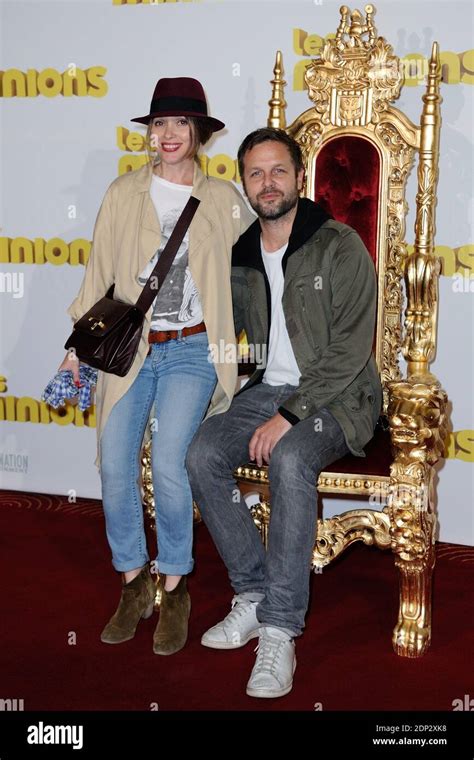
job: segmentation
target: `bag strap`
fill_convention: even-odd
[[[171,267],[173,261],[189,226],[200,203],[200,200],[191,195],[184,208],[171,234],[165,247],[159,256],[158,261],[148,279],[136,303],[136,307],[144,314],[147,312],[157,295]],[[157,286],[152,283],[152,278],[157,278],[158,282]]]

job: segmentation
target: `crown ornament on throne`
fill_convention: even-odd
[[[323,124],[333,123],[338,126],[365,126],[370,123],[377,123],[381,112],[385,111],[389,103],[398,99],[404,78],[400,60],[394,53],[392,46],[379,36],[373,23],[374,7],[368,3],[365,7],[366,23],[358,10],[351,11],[347,6],[340,6],[341,20],[334,39],[327,40],[322,52],[308,67],[304,77],[308,94],[321,118]]]
[[[370,48],[375,42],[377,31],[372,20],[375,10],[373,5],[369,4],[365,6],[366,18],[366,23],[362,24],[362,13],[356,9],[352,13],[347,6],[341,6],[340,10],[341,20],[336,33],[336,40],[338,47],[342,50],[349,47],[354,48]],[[368,40],[363,40],[362,35],[368,34]],[[348,39],[343,40],[343,35],[347,35]],[[350,13],[350,24],[347,20]]]

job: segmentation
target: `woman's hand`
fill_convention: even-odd
[[[58,371],[64,370],[68,370],[72,371],[73,375],[73,379],[76,384],[80,384],[79,367],[79,359],[74,351],[68,351],[61,365],[59,366]]]

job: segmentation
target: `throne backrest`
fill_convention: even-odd
[[[434,354],[436,335],[437,271],[422,276],[418,262],[425,263],[433,252],[434,236],[434,214],[439,138],[440,68],[437,44],[434,43],[420,127],[390,103],[399,97],[404,78],[401,63],[386,40],[378,35],[373,23],[374,7],[367,4],[365,21],[360,11],[351,12],[345,5],[341,9],[341,20],[334,39],[328,39],[321,54],[308,65],[305,75],[306,90],[313,105],[286,127],[282,56],[277,52],[268,125],[285,129],[301,146],[306,172],[302,194],[322,204],[337,220],[348,224],[359,233],[373,259],[378,281],[377,316],[373,347],[384,390],[384,413],[388,404],[387,382],[401,378],[397,357],[402,349],[412,371],[426,369]],[[407,178],[412,167],[416,151],[419,152],[418,187],[414,253],[408,256],[405,240],[405,221],[408,207],[405,199]],[[403,276],[407,278],[405,326],[403,331]],[[428,286],[429,293],[423,292],[423,283]]]

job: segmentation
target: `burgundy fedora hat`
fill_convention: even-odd
[[[185,77],[161,78],[156,84],[150,106],[150,111],[148,115],[134,118],[130,121],[146,124],[155,116],[191,116],[205,120],[214,132],[224,128],[225,124],[218,119],[208,116],[206,99],[203,88],[199,81],[193,78]]]

